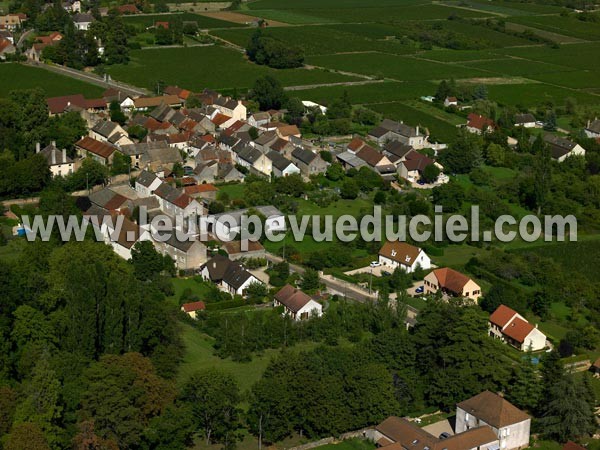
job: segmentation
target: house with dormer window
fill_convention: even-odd
[[[405,242],[393,241],[387,241],[379,252],[379,263],[383,266],[391,268],[393,270],[399,267],[408,273],[411,273],[420,268],[427,270],[431,268],[431,260],[427,254],[422,249],[409,244]]]

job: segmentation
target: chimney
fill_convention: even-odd
[[[51,159],[51,164],[54,165],[56,164],[56,152],[53,148],[51,151],[52,158]]]
[[[39,142],[37,142],[36,145],[36,153],[39,153],[41,149],[41,146]]]
[[[416,134],[418,137],[420,130],[420,128],[417,124],[416,130]]]
[[[53,147],[56,147],[56,141],[52,141],[51,143]]]
[[[62,162],[64,165],[67,161],[67,156],[66,149],[63,149],[62,152]]]

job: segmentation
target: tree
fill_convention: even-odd
[[[320,281],[318,272],[316,270],[308,268],[304,273],[301,281],[300,286],[303,290],[308,292],[315,291],[320,287]]]
[[[261,110],[280,109],[283,105],[287,103],[287,96],[280,82],[272,76],[268,75],[257,79],[250,93],[250,98],[258,102]]]
[[[465,198],[465,193],[463,187],[459,184],[452,180],[448,183],[435,187],[432,192],[433,194],[433,201],[435,205],[440,205],[443,207],[445,212],[458,212],[461,208],[463,202]]]
[[[51,450],[42,431],[38,426],[32,423],[19,423],[14,426],[7,438],[4,446],[4,450]]]
[[[305,112],[305,108],[302,102],[299,98],[294,97],[289,99],[286,105],[287,112],[286,119],[290,124],[294,124],[299,126],[302,122]]]
[[[427,183],[432,183],[436,181],[440,173],[440,169],[434,164],[428,164],[423,170],[421,178]]]
[[[443,102],[446,98],[452,95],[452,93],[449,85],[447,81],[446,80],[442,80],[439,84],[435,95],[436,100]]]
[[[111,121],[118,123],[119,125],[123,125],[127,122],[127,118],[125,114],[121,111],[120,105],[118,101],[115,100],[110,103],[110,107],[109,108]]]
[[[246,294],[249,300],[256,303],[263,301],[268,294],[268,287],[263,283],[259,282],[255,282],[250,284],[246,290]]]
[[[443,165],[451,172],[461,174],[468,173],[474,168],[482,164],[481,137],[464,129],[459,131],[455,142],[450,145],[440,156]]]
[[[345,172],[341,164],[335,162],[328,167],[326,172],[326,176],[329,180],[333,181],[337,181],[343,179],[345,175]]]
[[[521,359],[510,382],[510,388],[507,392],[507,399],[519,407],[533,412],[537,410],[538,404],[541,399],[543,386],[539,382],[539,374],[533,362],[533,356],[529,350],[525,357]]]
[[[174,275],[176,271],[173,259],[167,255],[162,255],[156,251],[154,245],[149,241],[141,241],[134,245],[131,252],[131,264],[133,265],[136,278],[143,281],[150,280],[161,274]]]
[[[238,427],[238,405],[240,401],[240,394],[239,389],[233,377],[228,373],[215,368],[207,368],[192,375],[189,380],[184,386],[182,392],[182,400],[190,405],[196,426],[202,430],[207,445],[216,442],[224,442],[233,440],[233,433]]]
[[[486,159],[489,164],[493,166],[501,166],[505,163],[506,155],[506,151],[503,146],[499,145],[495,143],[490,143],[486,150]]]
[[[331,120],[340,119],[347,119],[351,117],[352,111],[352,106],[348,98],[346,93],[345,95],[339,98],[334,99],[328,106],[326,114],[327,118]]]
[[[352,179],[345,179],[342,184],[340,194],[343,199],[356,199],[359,193],[359,187],[357,183]]]
[[[551,157],[550,150],[547,145],[542,145],[541,149],[535,158],[534,167],[534,186],[535,202],[538,215],[540,214],[542,209],[545,205],[552,184]]]
[[[548,110],[546,113],[544,124],[544,130],[549,131],[555,131],[557,128],[557,122],[556,113],[552,110]]]
[[[15,391],[7,386],[0,387],[0,439],[7,433],[10,431],[17,405],[17,395]]]
[[[116,175],[125,174],[129,173],[131,166],[131,158],[118,151],[114,153],[113,160],[110,170],[111,175],[115,176]]]
[[[246,48],[246,53],[249,59],[254,62],[261,65],[267,65],[274,68],[279,69],[293,68],[302,66],[304,59],[303,51],[300,47],[296,47],[271,36],[265,36],[259,27],[251,37]]]
[[[563,376],[551,389],[544,409],[544,413],[541,422],[546,436],[561,442],[582,437],[594,432],[596,425],[594,409],[595,403],[595,397],[593,391],[587,388],[583,380],[569,374]]]

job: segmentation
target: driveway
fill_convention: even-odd
[[[414,282],[412,286],[406,290],[406,291],[409,296],[416,297],[424,296],[424,293],[416,293],[416,289],[419,287],[423,286],[423,280]]]
[[[371,273],[375,276],[380,277],[384,275],[382,272],[386,272],[391,273],[391,268],[383,266],[374,267],[368,266],[364,267],[345,272],[343,272],[347,275],[353,275],[361,273],[365,273],[367,274]]]
[[[449,419],[444,419],[444,420],[425,426],[423,429],[437,438],[440,434],[445,432],[451,434],[449,435],[454,435],[454,430]]]

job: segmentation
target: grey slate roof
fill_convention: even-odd
[[[141,184],[142,186],[149,187],[158,177],[153,173],[146,170],[143,170],[139,175],[136,180],[136,182]]]
[[[258,149],[248,146],[246,146],[238,152],[238,157],[252,165],[263,155]]]
[[[519,114],[515,116],[515,124],[520,124],[531,123],[536,121],[535,117],[531,114],[530,113],[527,113],[523,114]]]
[[[280,171],[284,171],[288,166],[293,165],[292,161],[286,158],[278,152],[272,150],[268,152],[266,156],[272,161],[272,165]]]
[[[104,137],[104,138],[108,138],[114,131],[119,125],[111,121],[103,121],[96,124],[92,129],[92,131]]]
[[[305,164],[308,165],[315,159],[318,155],[311,151],[306,149],[300,148],[295,148],[292,152],[292,157]]]

